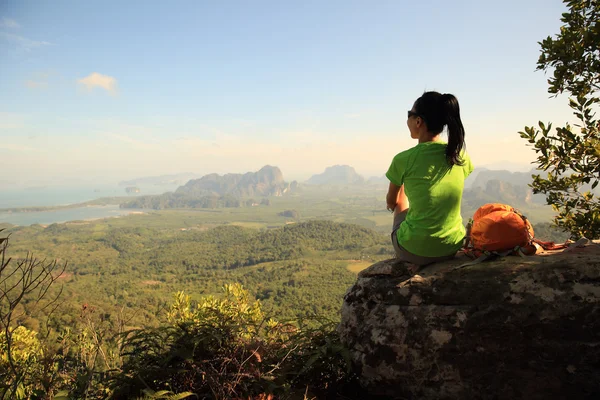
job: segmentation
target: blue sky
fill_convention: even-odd
[[[74,179],[108,182],[137,177],[183,172],[206,173],[247,172],[267,164],[280,166],[286,179],[305,179],[333,164],[349,164],[365,176],[382,175],[395,154],[413,145],[406,127],[406,111],[425,89],[454,93],[460,101],[469,154],[477,165],[527,165],[535,156],[516,132],[540,120],[562,123],[572,118],[565,99],[549,99],[544,72],[535,72],[539,40],[558,32],[564,6],[559,0],[493,1],[221,1],[163,1],[45,2],[8,0],[0,4],[0,181],[22,183],[59,183]]]

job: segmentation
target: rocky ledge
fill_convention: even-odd
[[[343,342],[349,349],[362,385],[372,397],[407,399],[571,399],[600,398],[600,243],[591,243],[568,252],[548,252],[525,258],[512,256],[464,268],[455,268],[468,260],[464,258],[429,266],[415,272],[395,260],[388,260],[373,265],[360,273],[357,281],[345,295],[339,332]]]

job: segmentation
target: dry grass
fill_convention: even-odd
[[[374,263],[371,261],[362,261],[348,260],[348,264],[346,268],[347,268],[349,272],[358,273],[363,270],[372,265]]]
[[[162,283],[160,281],[152,280],[147,280],[140,282],[145,285],[157,285]]]

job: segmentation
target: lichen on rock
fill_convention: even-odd
[[[356,283],[345,294],[339,331],[343,343],[349,348],[362,384],[370,394],[394,398],[438,399],[443,398],[518,399],[600,398],[600,244],[591,243],[579,252],[547,252],[531,257],[508,257],[460,269],[454,267],[465,262],[464,258],[425,267],[415,273],[403,263],[392,260],[380,262],[361,272]]]

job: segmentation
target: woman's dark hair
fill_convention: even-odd
[[[465,132],[460,117],[459,103],[455,96],[451,94],[441,94],[434,91],[424,93],[421,97],[417,99],[414,105],[415,113],[424,120],[429,131],[434,134],[440,134],[443,130],[444,126],[448,126],[448,142],[446,150],[446,157],[448,162],[451,166],[456,165],[462,165],[461,153],[465,145]]]

